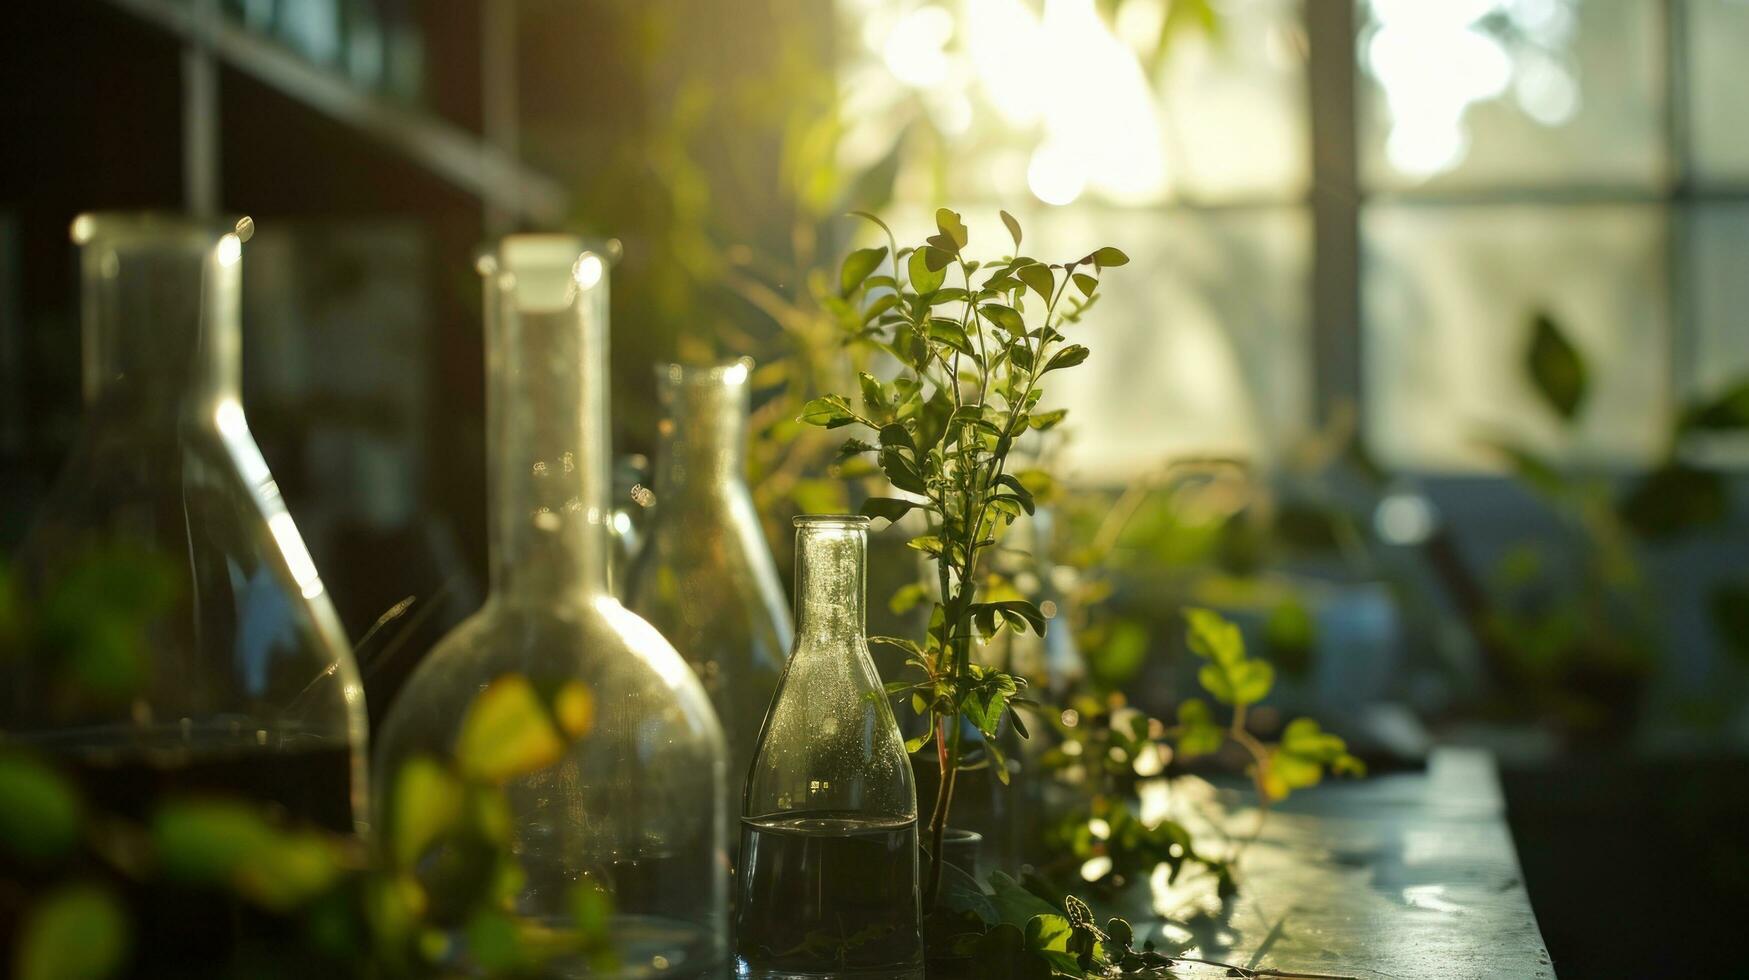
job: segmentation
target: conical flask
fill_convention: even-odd
[[[868,519],[859,516],[797,517],[797,636],[761,733],[744,796],[736,907],[736,976],[772,980],[816,977],[918,980],[923,977],[916,793],[902,737],[869,653],[863,629]]]
[[[243,242],[254,228],[250,221],[212,222],[169,215],[86,214],[71,225],[80,252],[86,417],[70,457],[17,557],[17,573],[50,617],[81,614],[79,590],[100,582],[101,602],[158,580],[169,599],[124,641],[134,651],[93,687],[90,671],[70,679],[63,668],[86,657],[12,658],[0,663],[0,736],[52,751],[82,775],[94,804],[134,815],[163,792],[219,792],[270,801],[291,816],[350,833],[364,815],[366,715],[356,665],[324,587],[249,431],[239,399],[239,297]]]
[[[708,367],[660,366],[656,374],[666,416],[660,426],[653,514],[648,535],[630,576],[626,603],[671,641],[702,681],[728,737],[731,780],[744,779],[794,632],[776,568],[762,532],[744,476],[750,360]]]
[[[579,239],[557,234],[508,236],[479,261],[485,285],[491,586],[485,605],[435,646],[397,697],[377,739],[379,852],[432,890],[448,879],[447,859],[400,838],[418,830],[421,814],[397,812],[393,787],[402,774],[429,761],[454,760],[465,771],[482,768],[467,753],[515,752],[506,735],[464,740],[470,713],[489,690],[580,691],[562,713],[572,738],[536,767],[491,780],[503,793],[512,871],[503,909],[535,932],[566,929],[575,922],[579,901],[606,902],[611,956],[555,956],[542,967],[545,976],[693,977],[722,971],[727,959],[727,812],[724,738],[703,689],[671,645],[609,593],[608,264]],[[452,924],[457,969],[486,969],[471,957],[466,923]],[[530,719],[513,711],[503,718],[513,726]]]

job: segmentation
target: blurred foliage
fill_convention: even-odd
[[[1729,493],[1723,474],[1687,459],[1683,448],[1696,434],[1749,431],[1749,379],[1726,387],[1719,395],[1681,407],[1660,457],[1649,470],[1624,480],[1578,472],[1518,441],[1500,438],[1485,440],[1507,463],[1516,478],[1550,507],[1561,523],[1562,537],[1553,541],[1526,541],[1511,549],[1479,586],[1467,583],[1463,570],[1446,563],[1444,575],[1493,670],[1504,708],[1538,718],[1551,718],[1564,730],[1583,739],[1626,735],[1637,712],[1668,628],[1642,562],[1648,548],[1721,525],[1729,518]],[[1525,380],[1551,416],[1568,430],[1582,422],[1591,390],[1589,360],[1554,317],[1539,311],[1530,318],[1522,362]],[[1743,604],[1727,582],[1712,591],[1711,609],[1720,640],[1728,650],[1737,642]]]
[[[136,924],[153,907],[186,908],[202,918],[227,909],[199,929],[208,975],[389,977],[452,969],[515,977],[561,956],[602,970],[614,966],[610,894],[586,882],[576,885],[571,923],[530,922],[515,916],[512,901],[523,875],[511,847],[506,781],[549,766],[594,724],[593,696],[578,682],[543,691],[523,675],[509,674],[487,686],[467,710],[451,757],[419,756],[396,774],[388,818],[395,826],[395,852],[374,863],[359,839],[287,820],[280,809],[262,801],[180,791],[129,802],[141,816],[109,811],[91,799],[62,756],[0,731],[0,935],[19,980],[93,980],[124,975],[153,957],[161,940]],[[59,692],[69,697],[130,697],[148,625],[175,593],[166,563],[152,554],[106,548],[75,559],[40,595],[27,594],[0,566],[0,655],[40,661]]]

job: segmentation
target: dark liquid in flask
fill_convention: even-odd
[[[267,745],[230,737],[214,743],[196,738],[183,745],[148,744],[44,745],[44,756],[77,782],[89,813],[124,819],[147,828],[158,803],[166,799],[225,799],[254,804],[281,826],[319,829],[339,834],[353,834],[352,754],[342,741],[301,736],[280,736]],[[193,887],[157,880],[136,881],[116,875],[97,863],[82,870],[110,880],[126,901],[132,929],[132,950],[125,976],[135,978],[214,978],[316,975],[329,973],[320,953],[312,949],[301,918],[269,916],[248,903],[208,887]],[[15,870],[28,880],[33,870],[0,868],[0,878],[14,878]],[[0,920],[14,919],[20,909],[0,909]],[[15,923],[0,923],[9,940]]]
[[[812,812],[743,819],[736,913],[736,975],[746,978],[848,977],[857,978],[922,978],[923,954],[919,925],[919,880],[917,858],[917,820],[872,819],[862,814]]]

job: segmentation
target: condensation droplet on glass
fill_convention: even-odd
[[[532,467],[532,472],[535,477],[540,478],[544,478],[548,473],[548,464],[544,461],[536,461]]]
[[[537,528],[547,531],[555,531],[560,527],[562,522],[558,516],[546,508],[540,508],[534,515],[533,522]]]
[[[568,474],[575,471],[575,460],[573,452],[564,452],[561,457],[562,471]]]
[[[640,483],[634,485],[630,492],[633,501],[642,507],[650,507],[655,503],[656,497],[653,491]]]

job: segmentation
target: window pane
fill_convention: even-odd
[[[1749,203],[1701,205],[1690,210],[1687,217],[1694,331],[1689,376],[1694,393],[1711,393],[1749,374],[1749,271]]]
[[[1687,0],[1688,28],[1690,117],[1694,176],[1701,181],[1749,181],[1749,97],[1749,60],[1744,59],[1749,47],[1749,3],[1742,0]]]
[[[1662,4],[1638,0],[1358,0],[1362,180],[1380,189],[1457,189],[1573,183],[1653,185],[1666,173],[1662,135]]]
[[[1478,443],[1491,436],[1506,437],[1567,462],[1642,463],[1661,450],[1670,416],[1664,210],[1651,205],[1442,207],[1372,206],[1363,213],[1366,427],[1369,446],[1388,464],[1428,470],[1498,469],[1498,459]],[[1569,432],[1535,394],[1525,366],[1532,317],[1540,310],[1552,316],[1589,365],[1589,390]]]
[[[882,158],[904,127],[921,121],[939,140],[913,140],[936,151],[931,158],[908,161],[900,182],[940,196],[942,177],[947,196],[991,196],[1010,202],[1027,197],[1061,206],[1078,200],[1148,206],[1166,201],[1299,200],[1309,180],[1304,32],[1295,0],[1229,0],[1212,4],[1213,28],[1193,16],[1169,18],[1169,0],[1043,0],[952,0],[930,5],[904,0],[843,0],[845,22],[850,31],[839,79],[846,98],[844,156],[852,167]]]
[[[1082,367],[1055,376],[1052,401],[1072,411],[1066,423],[1075,434],[1064,461],[1071,474],[1090,480],[1122,480],[1157,468],[1167,454],[1230,454],[1266,460],[1309,426],[1311,377],[1307,302],[1310,253],[1310,218],[1299,208],[1228,212],[1141,212],[1076,207],[1023,218],[1032,254],[1065,252],[1115,243],[1130,255],[1132,264],[1106,273],[1102,299],[1085,323],[1068,331],[1094,352]]]

